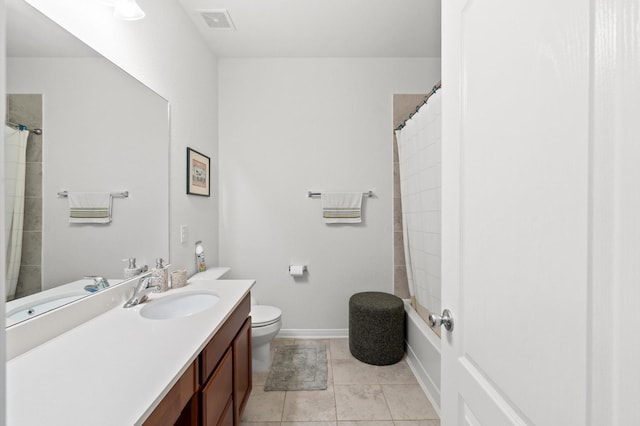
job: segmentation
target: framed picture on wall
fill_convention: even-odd
[[[210,196],[210,158],[188,147],[187,148],[187,194],[206,196]]]

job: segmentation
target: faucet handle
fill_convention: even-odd
[[[137,290],[140,291],[146,290],[157,291],[160,289],[160,285],[155,283],[160,279],[157,277],[151,276],[141,277],[140,279],[137,286]]]
[[[150,276],[146,276],[139,278],[139,279],[138,283],[136,287],[139,289],[144,289],[148,287],[152,277]]]
[[[160,285],[153,285],[154,279],[157,280],[157,277],[146,276],[139,279],[138,283],[135,288],[133,294],[129,300],[125,303],[123,307],[128,308],[137,305],[146,301],[148,297],[148,293],[152,292],[156,292],[160,290]]]

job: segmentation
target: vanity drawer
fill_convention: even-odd
[[[202,391],[202,413],[203,425],[208,425],[216,426],[225,415],[225,410],[229,409],[232,398],[233,384],[233,365],[232,350],[228,349],[222,360],[210,379],[205,385]],[[231,410],[231,416],[233,419],[233,410]]]
[[[207,379],[211,374],[227,350],[250,313],[251,306],[250,295],[248,294],[239,304],[237,308],[218,331],[207,345],[201,354],[201,368],[200,383],[205,383]]]

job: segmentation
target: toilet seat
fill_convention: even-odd
[[[281,310],[277,308],[272,306],[262,305],[253,305],[251,308],[252,328],[258,327],[262,327],[270,325],[280,321],[281,317]]]

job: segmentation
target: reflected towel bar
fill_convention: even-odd
[[[316,192],[308,191],[307,196],[308,197],[315,197],[320,196],[323,194],[320,192]],[[373,197],[374,195],[373,191],[369,190],[371,191],[363,192],[363,196],[368,197]]]
[[[129,196],[129,191],[123,191],[121,192],[113,192],[112,191],[111,196],[115,198],[128,198]],[[57,193],[58,196],[63,197],[67,197],[68,195],[68,191],[64,190],[66,191],[61,191]]]

